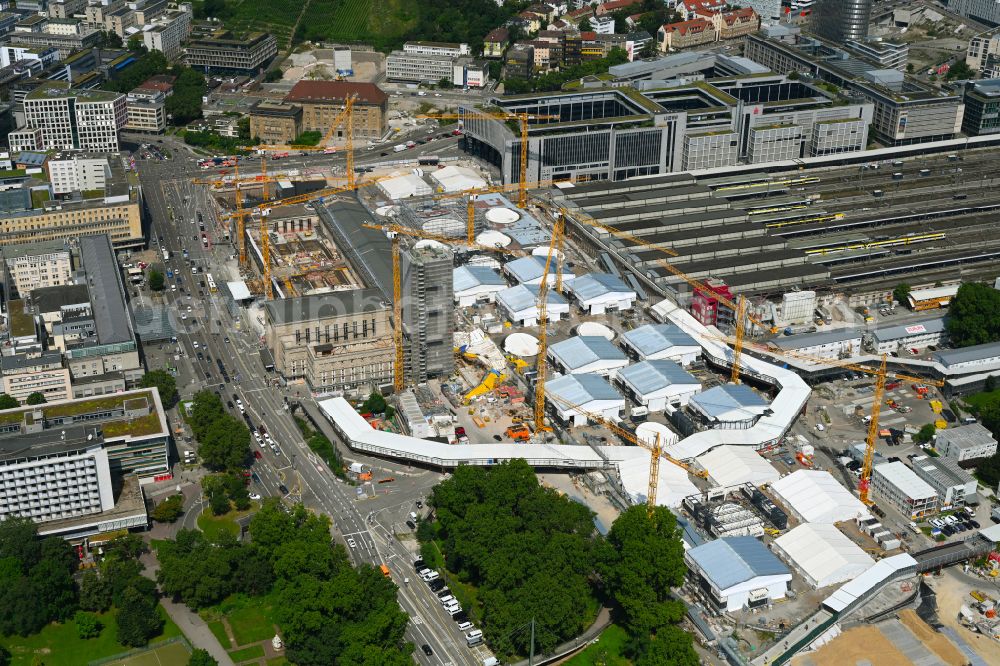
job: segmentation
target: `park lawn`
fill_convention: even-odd
[[[978,413],[984,406],[1000,400],[1000,389],[992,391],[985,391],[962,397],[962,401],[971,408],[973,411]]]
[[[625,629],[613,624],[606,628],[599,636],[596,642],[590,645],[567,662],[565,666],[628,666],[631,662],[621,654],[628,639]]]
[[[229,656],[237,663],[259,658],[264,656],[264,648],[260,645],[253,645],[246,648],[229,652]]]
[[[3,638],[3,643],[12,654],[11,666],[31,666],[36,655],[43,659],[45,666],[77,666],[129,650],[116,641],[117,626],[114,610],[99,615],[104,628],[97,638],[84,640],[79,638],[76,624],[72,619],[62,624],[54,623],[49,625],[39,633],[31,636]],[[167,615],[162,607],[158,605],[158,611],[165,622],[161,635],[153,638],[150,643],[182,635],[181,631]]]
[[[242,646],[265,640],[271,640],[276,633],[274,627],[277,623],[276,619],[277,611],[275,598],[270,595],[259,597],[251,597],[243,595],[233,595],[216,606],[205,609],[199,614],[209,623],[220,622],[224,618],[228,621],[237,645]],[[228,638],[222,645],[229,645]]]
[[[258,507],[257,503],[252,503],[251,507],[245,511],[237,511],[233,510],[221,516],[213,516],[211,509],[206,507],[197,520],[197,526],[205,535],[208,539],[213,539],[222,532],[227,532],[233,536],[238,536],[240,533],[240,526],[236,521],[256,511]]]
[[[231,644],[223,623],[221,620],[215,620],[207,622],[207,626],[223,647],[228,648]]]
[[[266,666],[287,666],[288,662],[284,656],[279,656],[274,658],[273,658],[266,661]]]

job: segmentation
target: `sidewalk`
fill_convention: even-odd
[[[602,606],[594,623],[581,635],[555,648],[551,655],[535,655],[534,664],[543,664],[567,658],[572,653],[584,647],[599,636],[601,632],[611,624],[610,609]],[[529,660],[525,659],[511,666],[527,666]]]

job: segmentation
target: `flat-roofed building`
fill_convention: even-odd
[[[27,296],[32,290],[42,287],[56,286],[68,283],[72,270],[72,257],[68,240],[61,239],[34,243],[9,245],[2,248],[2,254],[8,278],[8,294]]]
[[[912,460],[912,468],[914,473],[933,488],[937,493],[940,500],[942,510],[946,510],[952,507],[960,507],[968,503],[978,503],[978,497],[976,493],[977,481],[970,473],[960,467],[957,460],[947,457],[920,456]]]
[[[355,139],[380,139],[388,130],[388,97],[376,84],[342,81],[299,81],[289,92],[283,100],[287,103],[298,104],[302,109],[302,131],[318,131],[325,136],[343,109],[348,96],[355,96],[352,114]],[[345,135],[345,128],[339,126],[332,136],[342,139]]]
[[[871,485],[875,495],[889,503],[911,521],[937,512],[939,507],[939,497],[937,491],[901,461],[883,463],[872,468]]]
[[[895,352],[902,348],[925,348],[929,346],[941,344],[947,334],[943,318],[938,318],[923,320],[877,329],[873,333],[876,353],[885,354]]]
[[[126,97],[126,120],[125,129],[132,132],[138,132],[159,134],[166,130],[166,121],[165,98],[162,93],[158,92],[154,95],[136,94],[135,90]]]
[[[206,71],[235,71],[253,73],[265,66],[277,53],[277,41],[273,35],[265,33],[253,33],[240,38],[225,30],[221,30],[209,37],[199,38],[190,40],[185,49],[185,56],[188,66]]]
[[[690,549],[685,554],[685,559],[693,576],[717,608],[732,611],[763,606],[785,597],[790,585],[792,576],[790,570],[756,538],[749,536],[721,538]]]
[[[124,127],[126,119],[126,99],[124,94],[97,90],[85,90],[71,89],[68,82],[56,81],[47,81],[26,95],[23,102],[25,121],[28,128],[41,129],[42,144],[36,149],[67,149],[118,152],[118,132]]]
[[[103,192],[112,176],[108,156],[102,155],[72,154],[64,157],[60,156],[50,160],[46,163],[54,194],[59,195],[75,192],[93,191],[98,190]]]
[[[390,318],[391,309],[378,289],[356,289],[271,301],[265,305],[265,341],[274,358],[275,369],[288,379],[305,379],[314,391],[346,391],[355,394],[363,394],[391,384],[393,375],[394,351]]]
[[[810,356],[823,358],[836,359],[856,354],[861,352],[862,334],[859,330],[850,328],[842,328],[833,330],[807,334],[779,337],[772,340],[770,344],[785,352],[794,352]]]
[[[998,444],[992,433],[980,423],[975,423],[938,431],[935,436],[935,449],[943,456],[954,459],[960,462],[974,459],[990,457],[997,453]]]
[[[69,369],[64,366],[62,355],[59,351],[48,351],[40,354],[14,354],[0,357],[0,387],[4,393],[16,399],[23,404],[33,394],[38,393],[44,396],[48,403],[73,397]]]
[[[191,5],[181,5],[182,9],[168,11],[158,16],[143,28],[142,37],[144,44],[148,50],[161,51],[167,59],[171,60],[179,57],[183,54],[182,43],[187,39],[191,32],[191,12],[183,8]]]

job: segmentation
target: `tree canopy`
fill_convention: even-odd
[[[946,327],[951,343],[956,347],[964,347],[993,342],[1000,340],[1000,291],[980,283],[964,283],[950,303]]]
[[[20,406],[19,402],[14,398],[8,394],[4,393],[0,393],[0,409],[11,409]]]
[[[161,271],[155,270],[151,270],[148,279],[149,286],[152,291],[163,291],[165,287],[165,276]]]
[[[212,391],[202,390],[195,395],[187,420],[195,437],[200,442],[199,453],[205,466],[213,470],[235,470],[243,467],[250,456],[250,432],[243,422],[226,412],[219,396]]]
[[[175,404],[178,398],[178,393],[176,387],[176,380],[170,373],[164,370],[157,369],[147,372],[143,377],[140,383],[140,387],[147,388],[157,387],[162,401],[165,407],[169,408]]]
[[[47,400],[44,394],[36,391],[28,395],[26,399],[26,404],[31,406],[45,404]]]

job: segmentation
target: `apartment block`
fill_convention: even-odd
[[[166,130],[166,121],[165,98],[161,93],[153,97],[145,96],[137,96],[130,93],[126,99],[126,123],[124,129],[134,132],[141,132],[159,134]]]
[[[303,111],[301,106],[294,104],[265,100],[261,100],[252,106],[250,112],[250,136],[258,138],[263,144],[279,145],[292,143],[303,131]]]
[[[23,404],[34,393],[41,393],[48,403],[73,397],[69,369],[64,366],[62,355],[59,351],[48,351],[37,354],[13,354],[0,357],[0,389]]]
[[[266,33],[253,33],[241,39],[227,31],[221,31],[210,37],[194,39],[189,42],[185,49],[187,63],[190,67],[203,69],[205,71],[236,71],[246,73],[255,73],[269,62],[277,53],[277,42],[274,36]]]
[[[30,129],[36,128],[41,130],[42,144],[34,149],[68,149],[111,152],[118,152],[118,132],[124,127],[126,120],[126,97],[122,94],[97,90],[82,90],[72,89],[67,82],[47,81],[26,95],[23,102],[26,125]]]
[[[73,154],[67,157],[57,156],[47,162],[46,166],[49,172],[50,181],[54,194],[59,195],[75,192],[105,190],[108,182],[112,177],[111,169],[107,155]]]
[[[101,34],[99,30],[80,26],[72,30],[67,29],[66,24],[55,21],[46,23],[23,30],[19,29],[23,22],[16,27],[14,31],[7,36],[8,45],[35,48],[54,48],[58,50],[60,59],[65,59],[69,57],[75,52],[96,46],[100,40]]]
[[[972,136],[979,136],[1000,133],[1000,79],[992,79],[970,81],[965,84],[963,90],[963,99],[965,106],[962,128],[965,133]]]
[[[985,73],[990,56],[995,56],[1000,55],[1000,32],[994,32],[975,36],[970,40],[967,50],[965,61],[967,65],[981,76]]]
[[[265,304],[265,341],[274,358],[275,370],[288,379],[305,379],[314,392],[345,392],[356,395],[365,395],[372,390],[391,385],[395,355],[392,340],[391,309],[378,289],[355,289],[270,301]]]
[[[883,500],[895,507],[905,517],[914,520],[937,512],[939,507],[939,497],[937,491],[902,462],[891,462],[874,466],[871,479],[871,485],[877,499]]]
[[[404,252],[401,257],[401,267],[404,301],[402,305],[404,334],[406,338],[407,373],[411,383],[422,383],[433,377],[446,377],[454,371],[453,337],[455,328],[452,273],[454,267],[452,251],[442,246],[417,244]]]
[[[7,276],[6,284],[9,298],[14,298],[20,295],[26,296],[36,288],[64,285],[68,282],[72,271],[72,258],[69,243],[65,239],[28,244],[10,245],[0,248],[2,254]]]
[[[48,5],[48,16],[51,18],[65,19],[72,18],[78,14],[83,14],[87,5],[87,0],[51,0]]]
[[[150,24],[144,27],[142,34],[143,42],[148,50],[161,51],[167,59],[172,60],[180,57],[183,53],[182,44],[190,35],[192,15],[188,10],[170,10],[154,19]]]
[[[286,103],[299,105],[302,109],[302,131],[317,131],[324,135],[330,129],[339,114],[343,111],[346,100],[349,96],[355,96],[353,107],[353,127],[355,139],[380,139],[388,130],[388,96],[374,84],[342,81],[299,81],[289,92],[284,99]],[[344,138],[344,127],[338,127],[333,137]]]

